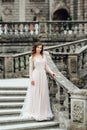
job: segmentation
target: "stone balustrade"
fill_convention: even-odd
[[[10,39],[11,40],[10,36],[13,36],[14,34],[15,37],[23,35],[22,36],[30,37],[29,36],[29,35],[32,36],[36,36],[43,37],[44,40],[44,37],[47,37],[49,41],[50,40],[54,39],[54,41],[58,40],[58,38],[62,37],[62,39],[66,39],[64,38],[69,35],[70,38],[72,35],[77,37],[78,35],[80,39],[81,36],[86,36],[87,32],[87,27],[86,29],[87,23],[87,21],[43,21],[35,22],[31,21],[29,22],[0,22],[0,36],[5,35],[9,36]],[[2,42],[4,40],[3,38]],[[29,40],[28,38],[27,40]],[[16,38],[15,39],[16,41]],[[26,42],[26,39],[25,40]]]

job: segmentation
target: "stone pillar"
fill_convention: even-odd
[[[70,13],[72,17],[72,20],[74,16],[73,11],[73,0],[70,0]]]
[[[81,20],[81,6],[82,6],[80,2],[82,1],[79,0],[78,3],[78,19]]]
[[[25,1],[27,0],[19,0],[19,21],[21,22],[25,22]]]
[[[84,4],[83,0],[79,0],[78,3],[78,20],[83,20],[84,17],[83,12],[84,14],[83,10],[84,8]]]
[[[68,57],[68,68],[71,80],[76,79],[78,78],[77,71],[78,66],[77,63],[77,55],[73,54],[70,54]]]
[[[71,93],[71,123],[72,121],[71,125],[72,123],[71,127],[72,129],[70,130],[87,130],[87,90],[83,90],[85,89],[81,90],[76,90],[75,92]]]
[[[84,0],[84,20],[87,20],[87,0]],[[84,29],[85,27],[85,34],[87,34],[87,25],[86,23]]]
[[[2,5],[1,0],[0,1],[0,16],[2,16],[2,7],[1,9]]]
[[[4,72],[5,70],[4,74],[4,78],[12,78],[13,76],[13,57],[9,56],[6,55],[4,58]]]

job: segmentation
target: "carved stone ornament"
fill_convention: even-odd
[[[12,15],[12,11],[11,7],[5,7],[3,10],[3,14],[6,15]]]
[[[72,113],[73,121],[83,123],[84,121],[84,102],[80,101],[74,101],[73,104]]]

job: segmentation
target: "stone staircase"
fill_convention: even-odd
[[[10,79],[0,80],[0,130],[32,130],[30,129],[39,130],[49,130],[47,129],[54,130],[63,130],[59,128],[59,122],[57,121],[52,120],[50,121],[45,121],[41,122],[35,121],[30,121],[29,119],[25,119],[21,117],[20,116],[21,109],[23,104],[24,100],[26,94],[29,81],[28,77],[23,79]]]

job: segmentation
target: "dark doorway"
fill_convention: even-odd
[[[67,10],[65,9],[61,9],[63,8],[56,10],[53,14],[53,18],[51,19],[56,20],[67,20],[69,17],[70,16]]]

